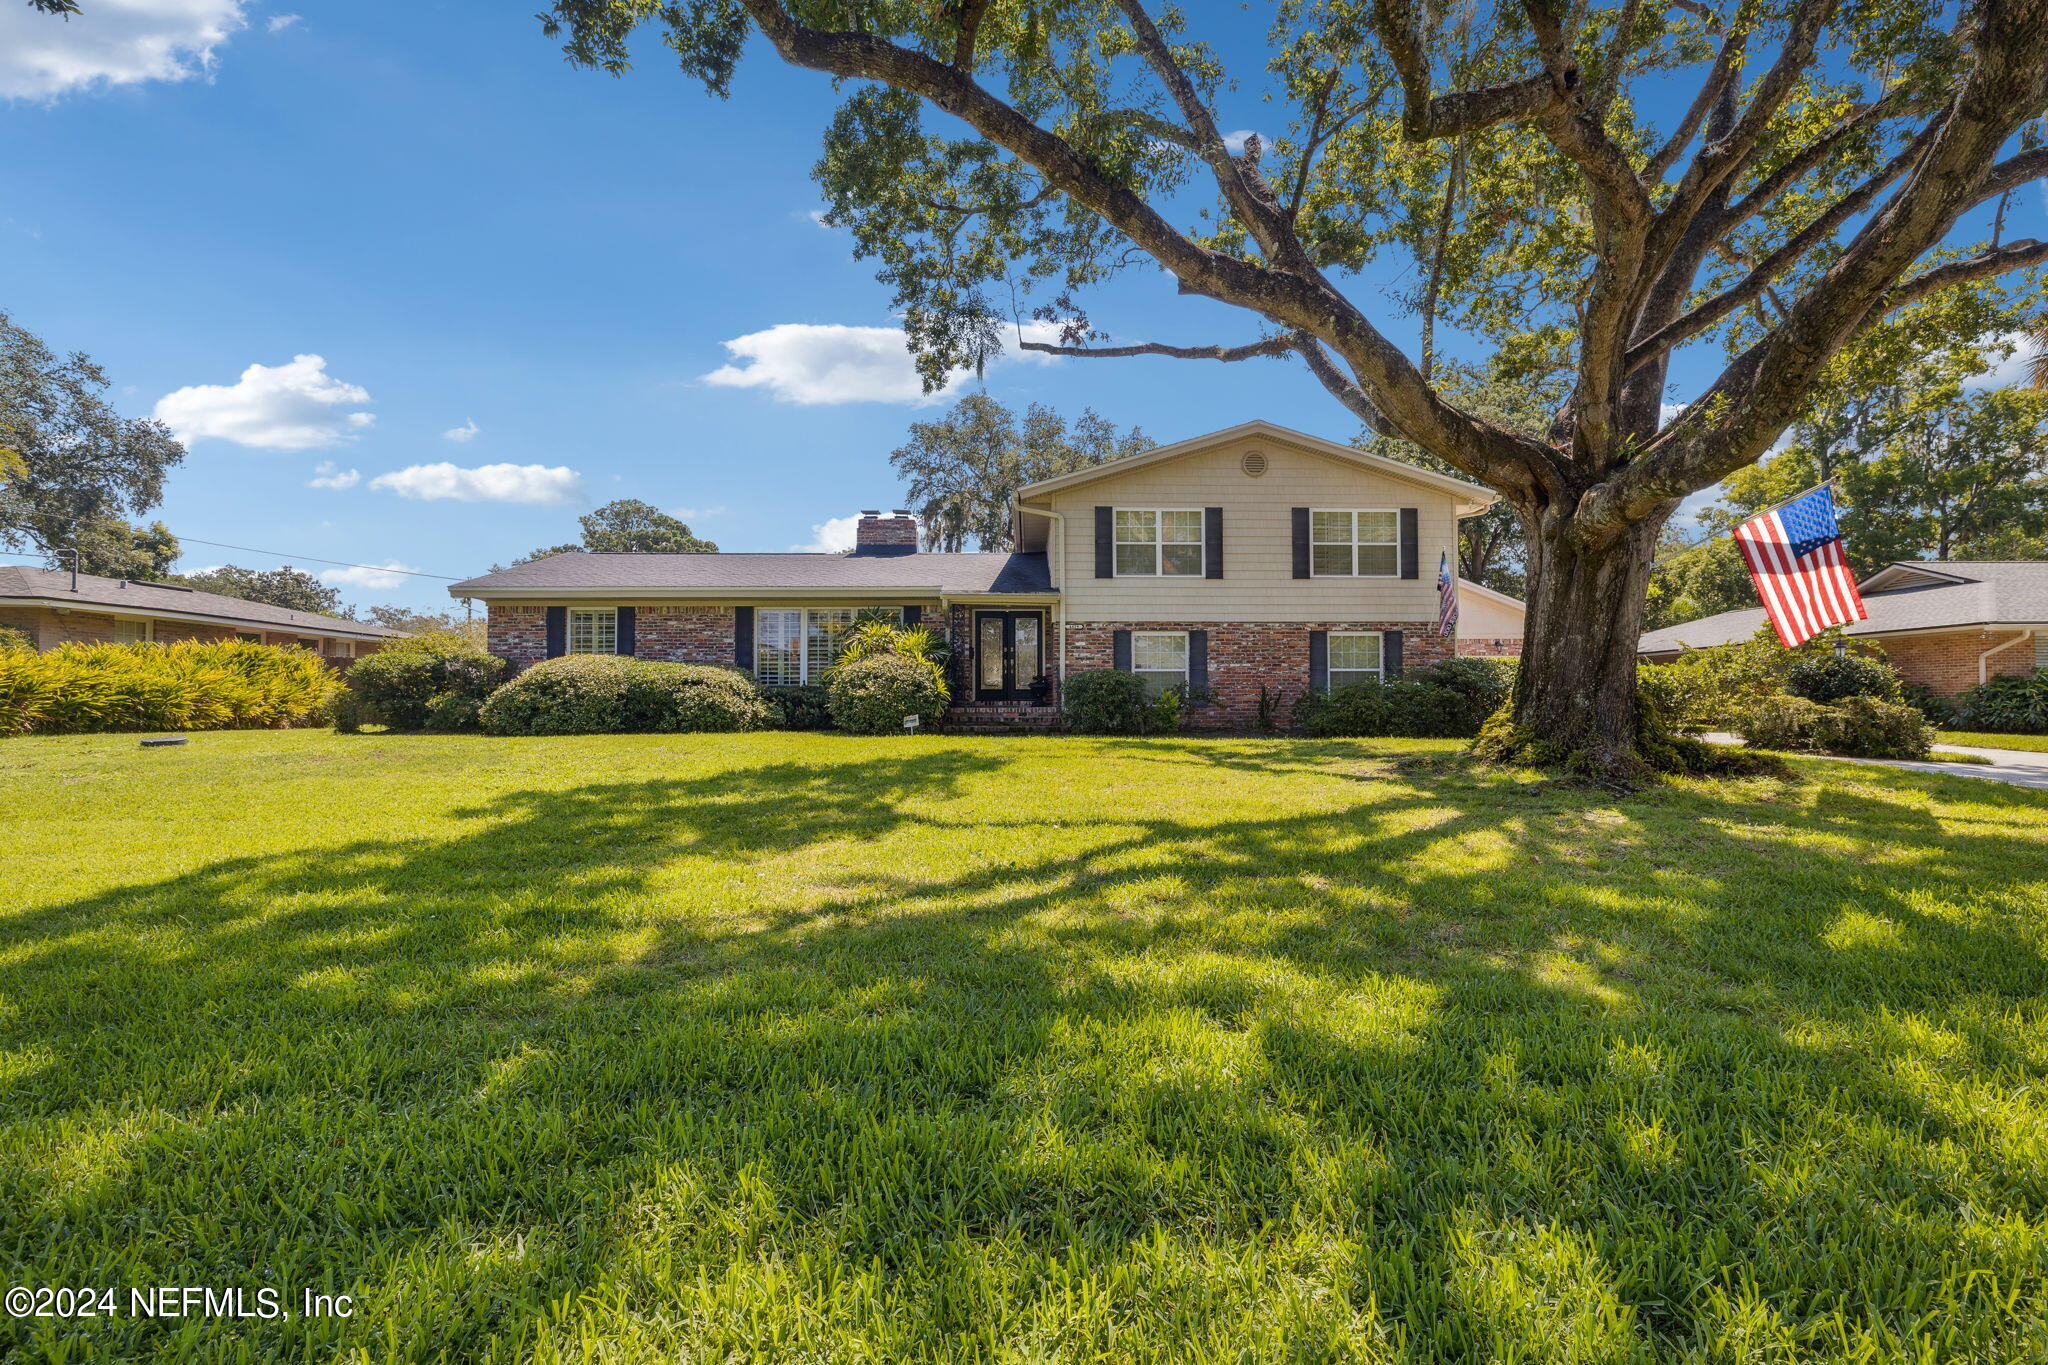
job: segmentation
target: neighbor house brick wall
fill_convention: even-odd
[[[1456,654],[1460,657],[1520,657],[1523,640],[1519,637],[1507,637],[1487,639],[1478,639],[1459,637],[1456,642]]]
[[[1906,681],[1919,683],[1939,695],[1949,696],[1978,684],[1978,661],[1985,651],[2022,637],[2023,632],[2010,630],[1969,630],[1893,637],[1871,642],[1878,645]],[[1985,661],[1989,676],[2032,672],[2035,666],[2032,644],[2016,643]]]
[[[673,606],[656,604],[635,607],[635,655],[643,659],[723,665],[734,664],[735,636],[735,608],[728,606]],[[521,669],[546,658],[546,606],[492,604],[487,609],[487,650]],[[588,603],[577,606],[604,606],[609,604]]]
[[[21,607],[0,607],[0,627],[7,627],[25,632],[34,646],[40,649],[42,636],[54,614],[45,609]]]
[[[1309,635],[1316,630],[1339,632],[1403,631],[1403,669],[1407,673],[1452,657],[1453,641],[1436,633],[1433,620],[1396,622],[1314,622],[1304,623],[1157,621],[1069,623],[1066,638],[1066,669],[1070,673],[1113,667],[1115,631],[1207,631],[1209,705],[1190,708],[1186,714],[1189,727],[1244,728],[1257,724],[1262,686],[1280,723],[1286,724],[1289,708],[1309,687]]]

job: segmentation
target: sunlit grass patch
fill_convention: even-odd
[[[0,1356],[69,1347],[73,1359],[526,1360],[2025,1360],[2048,1334],[2048,794],[1841,763],[1801,762],[1798,780],[1680,781],[1631,799],[1469,764],[1450,742],[892,738],[778,734],[525,740],[276,733],[205,735],[183,750],[144,753],[119,736],[0,744],[14,827],[0,850],[0,1230],[12,1283],[305,1285],[358,1297],[353,1319],[1,1323]]]

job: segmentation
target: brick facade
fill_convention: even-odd
[[[919,542],[919,528],[917,522],[909,512],[898,511],[892,516],[884,516],[880,511],[863,511],[856,525],[856,547],[862,549],[885,547],[915,552]]]
[[[735,609],[729,606],[637,606],[635,613],[635,655],[645,659],[731,666],[735,660]],[[491,603],[487,615],[487,649],[522,669],[546,657],[546,606]]]
[[[86,644],[112,643],[120,639],[115,615],[80,609],[29,608],[0,608],[0,624],[27,631],[37,649],[50,649],[67,643]],[[166,644],[185,640],[226,641],[244,634],[255,635],[261,643],[284,646],[319,637],[288,632],[239,629],[235,626],[165,617],[151,618],[153,641]],[[374,652],[380,645],[377,641],[357,640],[352,655],[323,654],[323,658],[338,667],[346,667],[355,658]]]
[[[1949,696],[1978,684],[1978,660],[1989,649],[2021,639],[2023,632],[2011,630],[1968,630],[1892,637],[1874,642],[1907,681],[1922,684],[1938,695]],[[2032,642],[2016,643],[1985,661],[1987,676],[2028,673],[2036,667]]]
[[[1262,687],[1279,721],[1284,724],[1293,703],[1309,688],[1309,633],[1317,630],[1341,632],[1403,631],[1403,665],[1406,672],[1450,659],[1454,642],[1436,634],[1433,621],[1272,623],[1264,622],[1133,622],[1071,623],[1066,630],[1066,666],[1069,673],[1113,667],[1115,631],[1207,631],[1209,705],[1190,708],[1186,720],[1190,728],[1250,728],[1258,723]]]
[[[1493,657],[1512,658],[1519,657],[1523,642],[1521,637],[1483,638],[1467,638],[1461,637],[1456,640],[1456,654],[1460,657]]]

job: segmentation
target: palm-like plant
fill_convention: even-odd
[[[922,626],[906,627],[887,620],[866,620],[855,625],[846,633],[835,661],[835,666],[843,666],[865,658],[891,654],[939,667],[949,652],[945,643],[936,633]]]
[[[2029,363],[2031,386],[2037,389],[2048,390],[2048,314],[2044,314],[2034,322],[2025,334],[2026,340],[2033,350]]]

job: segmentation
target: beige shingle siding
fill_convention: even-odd
[[[1172,620],[1310,622],[1337,620],[1435,621],[1437,611],[1436,574],[1440,553],[1455,546],[1455,507],[1449,495],[1261,437],[1230,443],[1032,500],[1064,514],[1064,610],[1069,621]],[[1224,508],[1224,579],[1170,577],[1096,579],[1094,506],[1137,508]],[[1418,508],[1418,578],[1293,578],[1291,509],[1298,506],[1326,509]],[[1243,472],[1243,455],[1256,449],[1267,457],[1266,473],[1256,479]]]

